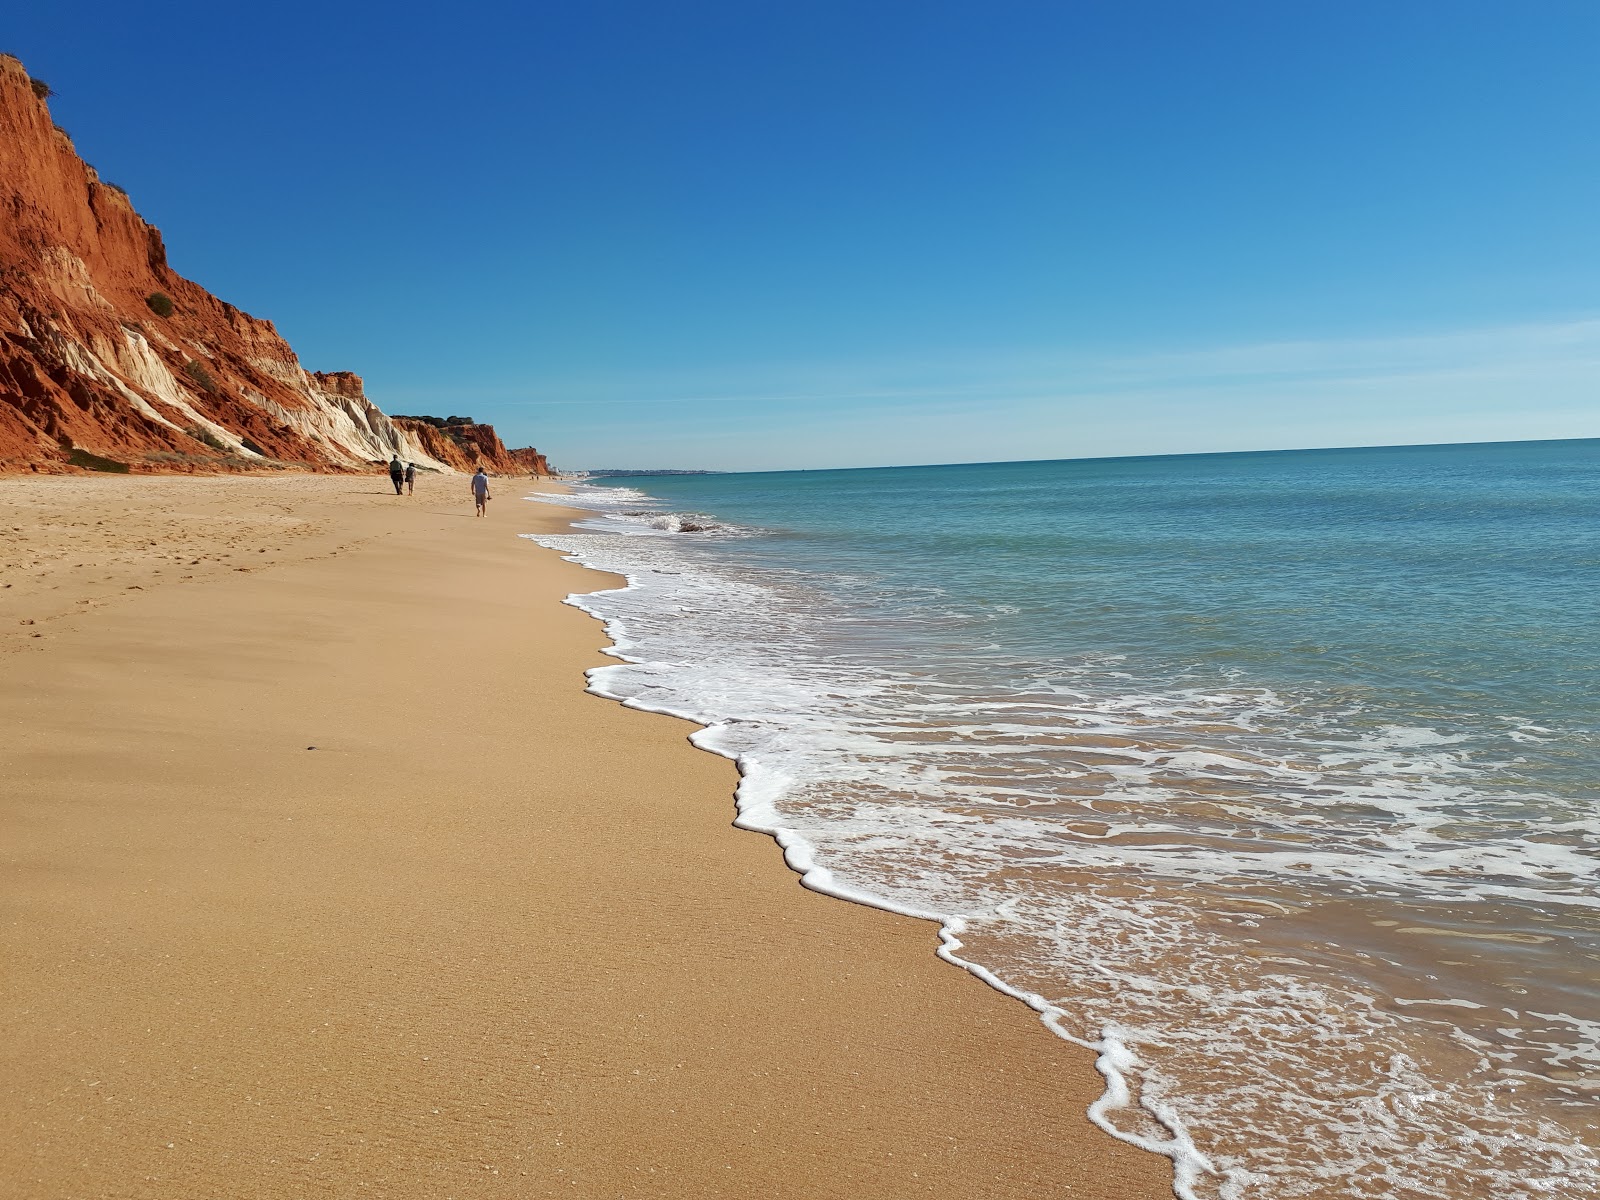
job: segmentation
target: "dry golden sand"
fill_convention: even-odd
[[[1155,1199],[1171,1195],[1168,1163],[1105,1138],[1082,1115],[1100,1085],[1087,1055],[1053,1038],[1027,1010],[935,958],[932,926],[805,892],[768,839],[731,828],[733,766],[686,744],[690,726],[583,694],[582,669],[602,661],[600,627],[559,598],[607,583],[514,535],[559,523],[561,510],[519,502],[529,484],[499,480],[488,520],[473,519],[464,479],[424,478],[414,499],[395,499],[382,477],[0,479],[0,699],[5,1001],[0,1041],[0,1194],[9,1197],[1091,1197]]]

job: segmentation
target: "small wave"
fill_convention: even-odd
[[[589,511],[595,515],[578,523],[580,527],[599,531],[632,534],[698,534],[731,537],[752,536],[756,531],[703,513],[668,511],[654,497],[631,487],[598,487],[574,483],[567,486],[572,490],[564,494],[538,493],[527,496],[528,500]]]
[[[627,510],[606,514],[606,519],[625,525],[632,523],[652,531],[671,534],[711,533],[729,535],[747,535],[753,532],[727,522],[720,521],[706,514],[691,512],[664,512],[645,510]]]

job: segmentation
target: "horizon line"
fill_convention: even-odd
[[[1582,437],[1518,439],[1499,439],[1457,442],[1393,443],[1271,448],[1150,454],[1106,455],[1036,459],[1011,459],[889,464],[846,467],[803,467],[752,471],[702,468],[578,468],[571,471],[575,474],[590,471],[628,471],[638,475],[684,475],[830,473],[837,472],[997,465],[1016,465],[1059,462],[1096,462],[1309,453],[1323,453],[1367,450],[1442,449],[1470,446],[1508,446],[1600,441],[1600,435]]]

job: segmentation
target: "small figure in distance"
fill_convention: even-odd
[[[475,503],[475,515],[483,518],[486,514],[486,505],[490,498],[489,487],[489,480],[484,468],[481,464],[471,479],[471,488]]]
[[[404,479],[407,496],[414,494],[414,487],[416,472],[416,463],[407,463],[404,473]]]
[[[404,467],[396,454],[392,459],[388,467],[389,475],[397,496],[402,494],[404,481]]]

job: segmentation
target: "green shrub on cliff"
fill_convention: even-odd
[[[129,473],[129,467],[127,463],[102,457],[81,449],[75,448],[68,453],[68,462],[72,465],[95,471],[110,473]]]
[[[195,425],[187,428],[185,432],[191,437],[216,450],[229,452],[232,448],[204,426]]]
[[[221,387],[209,371],[199,360],[191,359],[184,364],[183,370],[186,375],[208,393],[215,395],[221,395]]]
[[[36,97],[41,100],[46,100],[56,94],[47,82],[37,78],[30,78],[30,85]]]
[[[170,317],[174,310],[174,303],[170,297],[160,292],[153,292],[146,299],[147,306],[158,315],[164,318]]]

